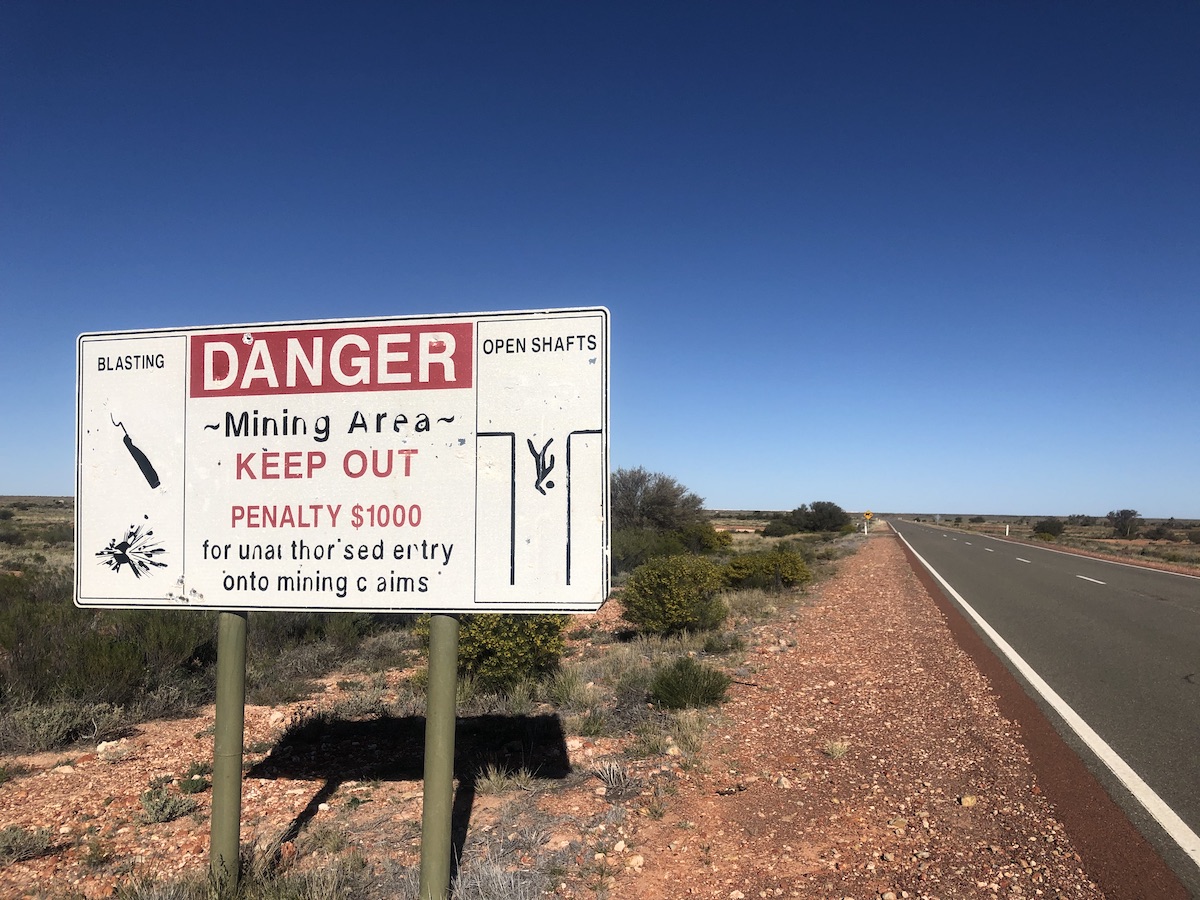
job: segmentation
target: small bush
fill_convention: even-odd
[[[587,710],[593,707],[599,699],[599,694],[594,685],[588,685],[579,669],[565,668],[554,675],[540,692],[543,698],[561,710],[571,712]]]
[[[0,707],[0,752],[41,752],[65,747],[82,740],[95,741],[108,740],[119,736],[128,724],[122,708],[109,705],[65,701],[49,704],[27,703],[13,703]]]
[[[567,617],[562,615],[527,615],[486,613],[463,615],[460,620],[458,650],[458,669],[460,676],[473,679],[479,688],[489,690],[503,689],[527,678],[544,675],[557,668],[565,648],[564,634]],[[415,629],[427,649],[429,640],[429,620],[427,616],[418,621]]]
[[[26,769],[18,764],[0,764],[0,786],[20,775],[26,774]]]
[[[371,870],[361,855],[356,853],[323,859],[320,869],[298,871],[278,864],[277,853],[265,853],[244,847],[242,868],[237,896],[246,900],[338,900],[342,898],[367,896],[379,883],[380,874]],[[208,873],[163,880],[136,877],[121,886],[116,896],[123,900],[212,900],[216,895]],[[411,878],[405,869],[396,876],[403,888],[395,893],[402,897],[416,897],[416,870],[413,866]]]
[[[629,771],[626,767],[614,761],[609,761],[592,770],[591,774],[603,783],[610,800],[622,799],[636,796],[641,792],[643,785],[640,779]]]
[[[832,759],[838,759],[845,755],[850,749],[850,742],[842,740],[832,740],[827,742],[822,749],[827,756]]]
[[[1164,540],[1172,542],[1178,542],[1181,540],[1172,529],[1160,524],[1152,527],[1144,532],[1143,536],[1151,541]]]
[[[1057,518],[1051,517],[1040,521],[1035,524],[1033,529],[1035,536],[1047,535],[1051,538],[1056,538],[1060,536],[1064,533],[1066,525],[1063,521]]]
[[[788,520],[783,518],[776,518],[769,522],[762,532],[765,537],[786,537],[798,533],[800,529],[794,524]]]
[[[50,525],[41,531],[39,538],[48,544],[60,544],[73,542],[74,538],[74,533],[73,528],[69,525]]]
[[[0,864],[6,865],[13,862],[28,860],[45,855],[51,851],[53,847],[49,828],[41,828],[31,831],[19,826],[10,826],[0,830]]]
[[[727,608],[718,593],[723,585],[722,570],[708,558],[691,556],[678,556],[649,561],[632,573],[621,598],[624,608],[624,617],[642,632],[654,634],[673,634],[686,630],[713,630],[721,625],[727,614]]]
[[[676,743],[682,750],[688,753],[695,753],[701,748],[707,724],[702,714],[695,709],[678,711],[673,716],[673,727]]]
[[[687,551],[694,553],[703,553],[716,551],[728,548],[732,545],[732,536],[727,532],[719,531],[709,522],[705,521],[692,524],[680,529],[676,532]]]
[[[686,550],[682,537],[676,532],[662,532],[647,528],[637,528],[631,527],[612,530],[610,556],[613,573],[617,574],[630,571],[652,559],[683,554]]]
[[[718,705],[724,701],[731,679],[722,672],[690,657],[681,657],[657,670],[650,686],[650,696],[655,703],[668,709],[680,709]]]
[[[194,811],[199,804],[194,798],[172,793],[166,783],[153,786],[141,795],[140,801],[143,811],[138,818],[142,824],[150,824],[168,822]]]
[[[191,764],[179,781],[179,789],[182,794],[191,794],[200,793],[209,788],[211,784],[208,778],[212,773],[212,767],[211,763],[198,761]]]
[[[703,646],[704,653],[717,654],[722,654],[745,650],[745,640],[734,632],[718,634],[711,634],[706,636]]]
[[[568,715],[564,721],[564,726],[569,734],[584,736],[598,736],[606,734],[612,726],[610,719],[603,707],[596,706],[575,714]]]
[[[492,763],[487,763],[477,777],[475,784],[476,790],[482,795],[496,795],[515,790],[530,790],[534,781],[534,774],[524,767],[515,771],[511,771],[502,766]]]
[[[855,527],[848,514],[838,505],[830,501],[814,501],[811,506],[804,504],[787,514],[784,518],[799,531],[808,532],[842,532],[846,530],[853,531]]]
[[[742,589],[749,588],[758,588],[766,590],[778,590],[801,585],[810,580],[812,576],[801,555],[795,551],[776,550],[750,553],[735,556],[724,566],[724,576],[727,584],[731,587]]]
[[[1187,537],[1190,542],[1196,544],[1200,544],[1200,529],[1195,529],[1187,531]]]

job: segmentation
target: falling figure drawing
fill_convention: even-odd
[[[553,454],[546,455],[553,440],[552,438],[547,440],[540,453],[531,439],[527,439],[527,445],[535,463],[537,479],[534,486],[542,495],[546,495],[546,488],[554,489],[554,481],[546,481],[555,464],[555,458]]]

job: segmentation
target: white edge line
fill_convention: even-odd
[[[1047,546],[1034,546],[1030,548],[1085,560],[1133,569],[1144,572],[1151,572],[1185,578],[1200,580],[1200,575],[1161,569],[1139,564],[1104,558]],[[1031,545],[988,534],[981,534],[987,539],[1020,547],[1030,547]]]
[[[1076,575],[1077,578],[1101,585],[1106,585],[1106,582],[1101,581],[1084,575]]]
[[[897,530],[901,539],[913,554],[948,592],[1038,693],[1047,702],[1198,867],[1200,865],[1200,838],[1144,781],[1016,652],[912,546]]]

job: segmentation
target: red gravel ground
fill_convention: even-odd
[[[604,820],[617,801],[598,794],[596,780],[577,776],[529,795],[552,821],[583,823],[593,837],[553,890],[558,896],[627,899],[791,897],[867,900],[1032,897],[1186,900],[1183,889],[964,621],[912,567],[896,537],[880,527],[856,554],[840,561],[835,575],[814,588],[795,611],[756,628],[746,664],[696,754],[637,760],[622,755],[622,741],[565,737],[573,772],[586,773],[607,756],[645,778],[651,769],[665,774],[678,792],[659,798],[633,798],[618,830],[588,824]],[[61,755],[3,761],[29,770],[0,786],[0,827],[50,828],[57,847],[52,854],[0,867],[0,897],[77,896],[106,898],[131,871],[141,876],[203,873],[207,868],[209,792],[198,794],[198,814],[158,825],[138,824],[139,797],[152,777],[182,773],[194,761],[211,759],[211,711],[197,719],[147,724],[105,758],[86,752],[63,767]],[[308,838],[333,825],[370,862],[413,863],[419,846],[420,774],[381,781],[340,781],[334,786],[299,770],[269,778],[247,777],[243,801],[243,841],[264,841],[305,819]],[[246,746],[268,746],[299,710],[250,707],[246,716]],[[502,819],[505,799],[478,795],[471,813],[471,832],[486,832]],[[324,857],[302,837],[282,850],[318,868]],[[342,770],[379,754],[372,746],[339,748]],[[620,611],[614,600],[593,619],[608,628]],[[569,828],[546,845],[551,850],[569,843]]]
[[[837,574],[795,621],[769,635],[760,650],[772,650],[750,684],[737,686],[719,729],[708,737],[707,770],[686,775],[679,800],[662,821],[641,829],[634,838],[645,861],[642,876],[618,881],[612,898],[714,897],[888,898],[1050,897],[1187,898],[1184,890],[964,622],[913,571],[898,540],[886,533],[877,533],[857,555],[841,563]],[[983,660],[988,673],[982,675],[972,656]]]

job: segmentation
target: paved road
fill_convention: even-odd
[[[1100,760],[1055,712],[1049,715],[1069,744],[1080,752],[1112,794],[1194,893],[1200,890],[1200,849],[1194,841],[1200,830],[1200,579],[1090,559],[1043,548],[921,524],[893,520],[890,524],[1115,753],[1183,823],[1183,850],[1177,835],[1173,841]],[[1031,679],[1017,675],[1028,688]]]

